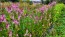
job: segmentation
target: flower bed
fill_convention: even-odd
[[[64,23],[61,23],[61,21],[58,20],[63,19],[61,17],[62,16],[62,11],[63,13],[65,12],[65,7],[64,4],[61,3],[61,4],[56,4],[56,2],[55,1],[47,5],[44,5],[38,8],[36,8],[37,6],[33,8],[30,7],[26,7],[24,6],[24,7],[22,7],[20,6],[20,3],[11,3],[10,5],[7,6],[4,6],[4,7],[0,7],[0,37],[50,37],[51,36],[51,37],[57,37],[58,36],[61,35],[60,33],[62,32],[59,33],[59,30],[61,30],[61,29],[58,30],[58,28],[61,25],[63,26],[62,24]],[[63,35],[64,36],[65,34]],[[65,28],[63,27],[63,28]],[[58,35],[58,34],[60,34]]]

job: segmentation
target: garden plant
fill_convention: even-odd
[[[22,3],[24,4],[20,3],[10,3],[12,2],[8,3],[6,4],[8,5],[2,4],[0,7],[0,37],[65,37],[65,4],[61,3],[56,3],[58,2],[54,1],[50,3],[45,5],[40,5],[42,4],[38,5],[40,4],[34,5],[35,4],[31,5],[27,3]]]

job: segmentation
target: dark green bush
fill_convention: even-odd
[[[19,2],[19,0],[0,0],[0,2],[10,2],[8,1],[15,2]]]
[[[0,0],[0,2],[7,2],[9,0]]]
[[[57,0],[57,2],[62,3],[64,3],[65,5],[65,0]]]

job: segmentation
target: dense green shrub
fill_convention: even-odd
[[[54,27],[53,27],[55,31],[54,32],[47,35],[46,37],[65,37],[64,34],[65,36],[65,26],[64,28],[65,24],[65,18],[64,20],[65,16],[65,5],[61,3],[62,4],[56,4],[53,9],[52,11],[52,15],[53,21],[52,20],[53,24]]]

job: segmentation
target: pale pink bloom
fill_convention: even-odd
[[[29,36],[30,37],[32,37],[31,33]]]
[[[54,1],[50,4],[55,5],[57,3]]]
[[[42,16],[40,16],[41,21],[42,20]]]
[[[47,12],[48,8],[47,6],[49,5],[44,5],[45,12],[46,10]]]
[[[12,37],[12,32],[11,29],[8,33],[9,37]]]
[[[30,17],[31,18],[32,18],[31,14]]]
[[[16,34],[16,37],[18,37],[18,34]]]
[[[18,17],[18,20],[20,20],[21,16],[20,14]]]
[[[13,23],[18,25],[20,23],[16,20],[13,20]]]
[[[10,18],[13,19],[14,19],[14,15],[11,15]]]
[[[26,30],[26,34],[25,32],[24,36],[28,36],[29,34],[28,35],[28,30]]]
[[[37,16],[35,16],[35,19],[38,20],[40,18]]]
[[[0,22],[4,21],[3,20],[3,17],[1,15],[0,17]]]

